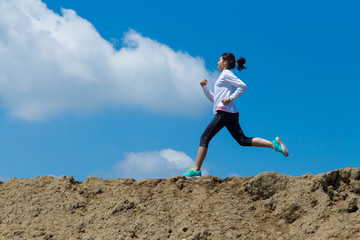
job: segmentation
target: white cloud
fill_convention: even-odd
[[[164,178],[181,175],[181,173],[185,173],[187,169],[194,166],[195,162],[188,156],[183,152],[178,151],[170,149],[166,149],[159,151],[146,152],[134,153],[126,153],[124,161],[120,161],[115,164],[110,177],[123,178],[132,178],[136,179],[151,178]],[[202,170],[203,175],[207,174],[207,170]]]
[[[242,177],[237,173],[230,173],[232,174],[228,174],[227,177]]]
[[[56,178],[60,178],[65,175],[59,176],[52,174],[46,174],[48,175],[44,175],[47,176]]]
[[[199,81],[212,75],[206,69],[202,58],[190,56],[187,52],[175,51],[166,45],[145,37],[133,30],[128,31],[124,36],[121,50],[116,50],[110,42],[102,38],[92,24],[79,16],[72,10],[62,9],[62,16],[48,9],[46,5],[39,0],[0,0],[0,95],[3,105],[9,112],[11,116],[30,121],[45,120],[63,113],[78,113],[89,112],[106,107],[138,107],[164,114],[185,114],[189,115],[200,114],[205,110],[206,101],[199,86]]]
[[[5,182],[9,180],[11,178],[5,177],[1,177],[0,175],[0,180],[1,182]]]

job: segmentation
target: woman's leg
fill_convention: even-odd
[[[228,121],[228,117],[225,113],[221,112],[218,112],[213,119],[209,124],[202,135],[201,138],[195,165],[194,169],[195,171],[199,171],[206,156],[209,143],[214,136],[226,125],[229,120]]]
[[[270,141],[265,139],[259,138],[255,137],[257,138],[253,138],[252,141],[252,146],[258,147],[262,147],[273,148],[273,143]]]
[[[195,171],[199,171],[201,168],[203,162],[207,154],[207,148],[200,146],[198,152],[195,165],[194,169]]]
[[[226,126],[229,131],[235,140],[242,146],[249,146],[262,147],[273,148],[274,146],[272,142],[265,139],[260,138],[256,137],[254,138],[250,138],[246,137],[241,128],[239,122],[239,115],[237,114],[235,118],[227,125]]]
[[[242,130],[239,123],[239,115],[238,113],[234,114],[236,113],[233,114],[233,118],[226,126],[226,127],[234,139],[242,146],[254,146],[253,143],[254,138],[250,138],[244,135],[243,130]],[[255,142],[257,143],[256,139]]]

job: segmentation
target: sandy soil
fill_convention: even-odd
[[[0,182],[0,239],[131,239],[267,239],[315,240],[328,239],[360,239],[360,212],[358,206],[360,191],[360,169],[349,167],[314,176],[310,174],[299,177],[293,177],[273,172],[262,173],[255,177],[234,177],[222,179],[212,176],[206,176],[194,179],[186,179],[182,177],[176,177],[164,179],[146,179],[136,181],[132,179],[116,179],[106,180],[90,177],[83,182],[76,181],[71,177],[56,178],[47,176],[30,179],[11,179],[6,182]]]

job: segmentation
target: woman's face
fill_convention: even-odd
[[[227,65],[227,61],[223,61],[222,55],[219,59],[218,64],[217,62],[218,68],[217,68],[219,71],[223,71],[225,69]]]

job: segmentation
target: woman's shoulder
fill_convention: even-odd
[[[224,77],[236,77],[236,75],[230,70],[228,69],[226,69],[222,71],[221,76]]]

